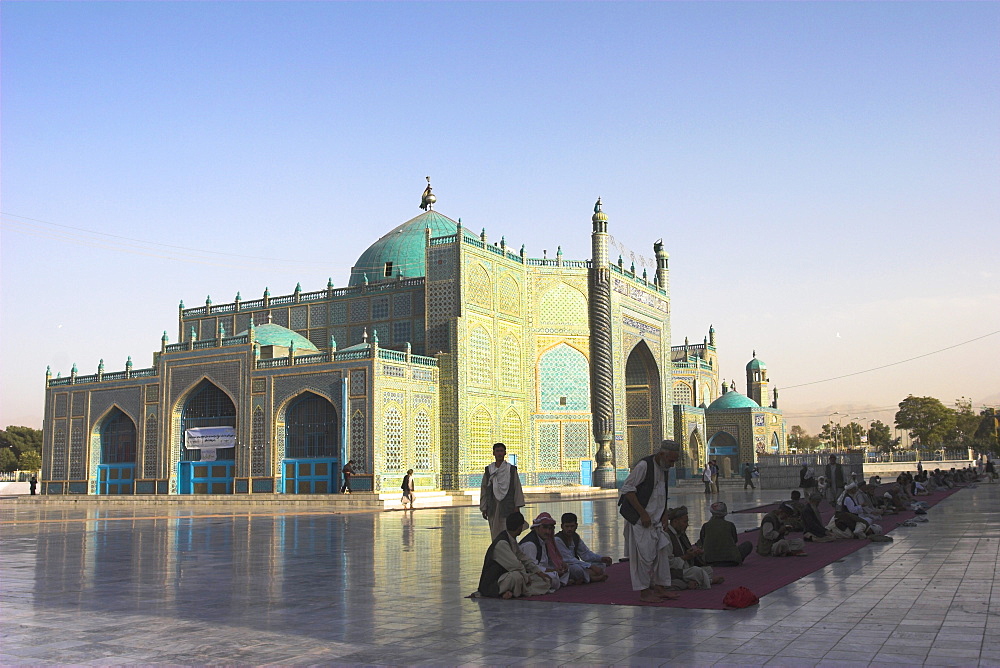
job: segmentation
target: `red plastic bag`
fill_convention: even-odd
[[[741,586],[727,592],[723,600],[723,604],[727,607],[732,608],[743,608],[755,605],[759,602],[759,598],[748,588]]]

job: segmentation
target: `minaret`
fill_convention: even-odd
[[[669,286],[668,264],[669,258],[669,254],[664,250],[662,239],[658,239],[653,245],[657,267],[655,277],[656,284],[660,289],[667,290]]]
[[[769,396],[768,388],[767,367],[762,361],[756,358],[756,352],[754,349],[752,360],[746,365],[747,385],[747,396],[759,405],[767,408]]]
[[[597,449],[595,457],[597,466],[594,477],[595,486],[609,489],[617,487],[612,446],[614,435],[614,405],[610,296],[610,275],[608,255],[609,240],[607,230],[607,216],[603,213],[600,197],[594,206],[592,242],[592,261],[589,273],[589,311],[591,362],[591,387],[593,431]]]

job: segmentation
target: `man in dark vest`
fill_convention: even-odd
[[[625,551],[628,557],[633,590],[640,592],[640,601],[657,602],[665,598],[676,598],[677,594],[666,589],[671,585],[669,558],[670,554],[670,541],[666,534],[667,479],[669,470],[680,456],[680,446],[676,441],[664,440],[657,452],[638,461],[623,484],[619,501],[620,513],[627,522],[624,529]]]
[[[836,455],[830,455],[829,462],[825,468],[825,476],[829,486],[828,495],[831,505],[835,505],[839,495],[843,492],[846,485],[845,475],[842,464],[838,464]]]
[[[703,558],[706,564],[712,566],[740,566],[753,549],[752,542],[746,541],[738,544],[738,534],[735,524],[725,519],[728,512],[727,505],[722,501],[714,503],[710,506],[711,519],[702,526],[698,543],[704,551]]]
[[[688,512],[685,505],[668,510],[667,515],[669,524],[666,532],[671,544],[670,570],[673,586],[679,588],[700,589],[709,589],[712,584],[721,584],[725,579],[721,576],[714,576],[712,567],[705,565],[702,548],[692,545],[686,534],[689,523]]]
[[[496,536],[486,553],[477,594],[481,596],[508,599],[515,597],[538,595],[548,593],[550,586],[550,580],[543,575],[537,565],[525,556],[518,545],[517,538],[527,526],[523,516],[520,512],[513,512],[505,520],[506,529]]]

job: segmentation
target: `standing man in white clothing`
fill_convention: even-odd
[[[623,484],[619,501],[620,513],[627,521],[624,531],[626,553],[628,557],[633,590],[640,591],[640,600],[648,602],[677,598],[677,594],[666,589],[671,585],[670,562],[671,544],[666,532],[667,479],[669,470],[679,458],[680,446],[675,440],[664,440],[657,452],[638,461]]]
[[[522,487],[515,466],[506,461],[506,447],[504,443],[494,443],[493,448],[494,462],[485,468],[480,491],[480,508],[483,518],[489,520],[491,537],[494,538],[506,529],[506,518],[512,513],[518,511],[525,503]]]

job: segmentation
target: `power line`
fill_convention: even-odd
[[[906,359],[860,371],[850,373],[825,379],[789,386],[783,387],[782,391],[823,383],[872,372],[913,361],[956,348],[999,334],[1000,334],[1000,329],[969,340],[930,352]]]

